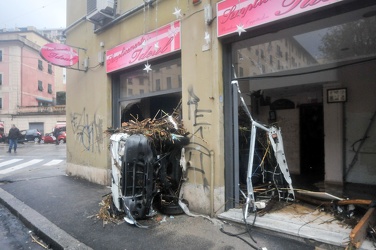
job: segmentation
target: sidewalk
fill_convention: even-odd
[[[51,176],[6,183],[0,186],[0,203],[3,204],[37,235],[53,249],[78,249],[97,249],[101,250],[108,249],[114,250],[161,249],[249,249],[248,245],[237,238],[226,235],[220,231],[221,225],[220,220],[213,220],[215,223],[201,217],[190,217],[185,215],[169,216],[163,216],[145,221],[138,222],[149,225],[150,229],[142,229],[125,223],[119,224],[110,223],[104,225],[102,220],[98,220],[95,215],[99,213],[101,207],[100,203],[105,195],[110,194],[110,188],[105,186],[97,185],[81,179],[64,175]],[[226,229],[243,230],[245,228],[237,227],[226,224]]]
[[[92,183],[73,177],[62,175],[58,175],[22,181],[0,185],[0,202],[15,214],[43,240],[49,243],[52,249],[202,249],[250,249],[250,247],[237,238],[228,236],[220,232],[220,224],[212,223],[202,217],[174,216],[160,218],[166,223],[160,223],[156,226],[151,225],[151,231],[146,231],[148,236],[140,238],[140,235],[145,235],[145,230],[127,224],[117,225],[111,223],[104,225],[102,221],[98,220],[94,217],[99,211],[102,197],[110,193],[110,188]],[[307,216],[312,217],[296,216],[275,213],[256,218],[255,227],[266,229],[273,233],[278,233],[301,237],[303,245],[308,246],[303,239],[309,239],[341,247],[348,237],[349,229],[343,228],[337,232],[337,225],[322,223],[328,220],[320,215],[320,220],[316,220],[312,213],[306,212]],[[233,222],[243,224],[241,210],[234,209],[221,214],[218,218]],[[372,242],[364,242],[361,249],[374,249]],[[252,225],[253,218],[249,217],[248,222]]]

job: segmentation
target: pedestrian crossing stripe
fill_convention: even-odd
[[[64,160],[53,160],[45,164],[42,165],[44,166],[51,166],[56,165],[62,162]]]
[[[29,161],[18,165],[10,168],[6,169],[0,171],[0,175],[2,174],[6,174],[14,171],[19,170],[26,167],[33,165],[42,161],[44,160],[42,159],[36,159]]]
[[[22,159],[14,159],[10,160],[3,162],[0,163],[0,168],[4,166],[12,164],[19,161],[24,160]]]
[[[0,170],[0,175],[9,173],[35,164],[37,164],[44,160],[42,159],[34,159],[27,162],[11,167],[6,169]],[[9,165],[11,165],[20,161],[22,161],[25,159],[11,159],[13,160],[9,160],[2,162],[0,162],[0,169],[5,167]],[[44,166],[54,166],[64,161],[62,160],[51,160],[44,164],[42,165]],[[0,159],[0,161],[2,160],[4,159]]]

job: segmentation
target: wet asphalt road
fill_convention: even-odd
[[[38,242],[33,241],[33,237],[46,247],[45,243],[41,241],[36,237],[34,233],[27,228],[17,217],[10,213],[10,211],[0,204],[0,243],[1,249],[14,250],[18,249],[23,250],[29,249],[30,250],[39,250],[46,249],[37,243]]]

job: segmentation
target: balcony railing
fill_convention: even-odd
[[[26,115],[27,114],[41,114],[39,113],[48,114],[65,114],[66,110],[66,106],[64,105],[57,105],[55,106],[36,106],[18,107],[17,109],[17,113],[20,114]]]

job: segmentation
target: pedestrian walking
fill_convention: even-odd
[[[9,141],[9,146],[8,153],[11,153],[12,148],[14,149],[14,153],[18,152],[17,151],[17,141],[21,134],[18,128],[13,124],[10,130],[9,131],[8,137]]]
[[[60,133],[61,132],[59,128],[55,127],[53,132],[54,136],[56,139],[56,145],[59,145],[59,142],[58,137]]]

